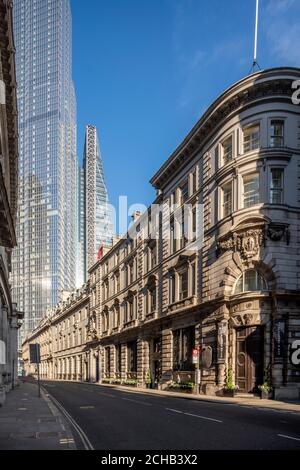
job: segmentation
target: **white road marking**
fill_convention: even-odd
[[[87,436],[81,428],[77,423],[65,409],[61,404],[61,403],[56,400],[52,395],[48,394],[49,397],[54,404],[63,414],[69,422],[70,422],[77,432],[84,446],[85,450],[94,450],[93,446],[92,445]],[[45,392],[45,391],[42,386],[42,390]]]
[[[100,395],[102,395],[107,397],[116,398],[116,396],[112,394],[100,392],[97,393]]]
[[[94,409],[95,407],[96,406],[92,406],[86,405],[88,406],[81,406],[78,408],[83,409]]]
[[[183,412],[178,410],[167,408],[166,409],[166,410],[174,412],[179,414],[183,414]]]
[[[185,415],[199,418],[206,420],[212,421],[220,423],[224,422],[220,420],[207,417],[194,414],[190,413],[184,413]]]
[[[165,408],[166,410],[180,414],[182,414],[188,416],[195,417],[206,420],[222,423],[223,421],[212,418],[207,417],[190,413],[185,412],[178,410],[169,408]]]
[[[61,439],[60,440],[60,444],[65,444],[74,443],[74,440],[70,438],[63,438]]]
[[[127,398],[122,398],[122,400],[130,401],[131,402],[141,404],[145,406],[152,406],[152,404],[143,402],[141,401],[131,399]]]
[[[280,434],[277,435],[280,437],[281,437],[292,440],[299,441],[300,443],[300,438],[296,438],[291,436]]]

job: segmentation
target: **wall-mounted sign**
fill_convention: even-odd
[[[218,361],[223,361],[225,360],[226,352],[226,341],[228,329],[228,325],[227,322],[221,322],[218,327],[217,345],[217,349]]]
[[[283,320],[277,320],[275,321],[274,330],[274,354],[275,358],[283,358],[284,356],[284,349],[285,329],[285,321]]]

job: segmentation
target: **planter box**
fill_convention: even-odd
[[[233,390],[225,389],[224,389],[223,392],[223,396],[230,397],[235,397],[237,393],[237,392],[234,388]]]
[[[192,389],[194,388],[174,387],[168,387],[167,390],[169,391],[176,392],[180,392],[185,393],[192,394],[194,390]]]
[[[264,399],[271,399],[272,397],[272,392],[261,391],[261,397],[259,398]]]

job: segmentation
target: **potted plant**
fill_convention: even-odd
[[[234,397],[239,387],[235,385],[234,386],[233,377],[233,373],[231,365],[228,369],[227,378],[226,384],[224,390],[224,395],[227,396]]]
[[[267,399],[271,398],[272,387],[271,382],[270,372],[269,369],[266,369],[264,373],[263,384],[258,386],[258,387],[261,392],[261,399]]]
[[[147,388],[151,388],[151,386],[152,382],[150,369],[147,369],[146,377],[145,381],[146,385]]]

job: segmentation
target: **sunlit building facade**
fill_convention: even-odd
[[[300,278],[299,274],[300,256],[299,244],[300,214],[299,192],[300,138],[299,132],[300,108],[293,101],[294,86],[300,78],[300,69],[283,67],[257,72],[235,83],[214,101],[180,144],[151,179],[151,183],[158,192],[154,204],[163,208],[158,222],[146,210],[129,229],[89,270],[89,300],[87,310],[81,293],[74,294],[53,319],[39,326],[22,346],[25,357],[29,342],[44,343],[43,377],[67,380],[87,380],[101,383],[155,388],[212,395],[263,394],[276,399],[300,400]],[[187,238],[186,226],[200,226],[196,211],[201,214],[203,229]],[[191,209],[189,224],[180,215],[187,206]],[[32,371],[26,362],[26,371]]]
[[[49,307],[56,304],[60,299],[61,292],[75,288],[76,254],[74,249],[76,241],[76,104],[72,75],[72,66],[71,41],[72,29],[71,8],[69,0],[15,0],[14,5],[14,26],[16,50],[17,94],[19,114],[19,200],[17,234],[18,245],[13,257],[13,274],[12,279],[14,296],[21,310],[25,312],[23,335],[32,330]]]

